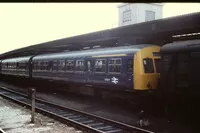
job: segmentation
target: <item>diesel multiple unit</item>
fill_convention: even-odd
[[[171,95],[172,94],[184,94],[188,96],[188,95],[192,93],[196,95],[200,93],[199,88],[200,82],[199,84],[200,64],[200,40],[186,40],[188,41],[183,41],[175,42],[167,44],[162,47],[161,48],[161,54],[162,58],[161,63],[162,61],[161,70],[161,80],[162,90]]]
[[[55,81],[61,81],[70,84],[78,84],[91,85],[97,87],[109,88],[119,90],[153,90],[157,88],[158,83],[160,74],[160,70],[159,66],[160,62],[160,54],[159,56],[160,47],[155,45],[145,44],[140,44],[138,45],[126,46],[106,48],[102,48],[86,50],[79,51],[65,52],[56,53],[33,56],[13,58],[9,59],[5,59],[1,61],[1,74],[5,75],[9,75],[18,76],[36,79],[41,79]]]

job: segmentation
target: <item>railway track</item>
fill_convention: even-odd
[[[1,128],[0,129],[0,133],[5,133]]]
[[[104,118],[91,114],[77,110],[66,107],[65,107],[58,105],[39,99],[36,98],[35,107],[36,107],[36,111],[54,118],[58,120],[71,125],[75,127],[84,131],[90,132],[103,133],[154,133],[154,132],[143,129],[125,124],[119,122]],[[4,97],[24,106],[24,105],[30,108],[31,106],[31,101],[28,97],[27,95],[11,90],[5,87],[0,87],[0,96]]]

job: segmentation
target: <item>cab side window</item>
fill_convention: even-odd
[[[116,58],[114,59],[109,59],[109,65],[108,63],[109,68],[109,72],[114,73],[120,73],[121,71],[121,59],[120,58]]]
[[[150,58],[145,58],[143,59],[144,71],[146,73],[154,73],[153,60]]]

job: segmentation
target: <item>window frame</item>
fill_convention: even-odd
[[[52,61],[52,72],[58,72],[58,59],[54,59],[50,61]],[[56,61],[56,70],[53,68],[55,67],[54,64]]]
[[[127,74],[133,74],[134,66],[134,59],[130,58],[132,59],[129,58],[128,60],[127,58],[126,69]],[[132,71],[127,71],[130,69],[128,68],[130,64],[128,63],[129,61],[130,59],[132,62]]]
[[[122,58],[109,58],[108,61],[108,73],[113,74],[121,74],[122,72]],[[114,62],[115,65],[113,66],[116,66],[116,60],[120,60],[120,72],[110,72],[110,65],[109,61],[111,60],[115,60],[115,64]],[[117,65],[119,65],[118,63]]]
[[[143,58],[142,62],[143,66],[144,70],[143,68],[145,74],[150,74],[155,73],[154,66],[154,60],[151,58]],[[152,62],[151,66],[153,69],[153,71],[151,72],[146,72],[144,60],[151,60],[151,64]]]
[[[7,64],[6,63],[2,63],[2,70],[6,70],[7,68]]]
[[[145,10],[145,22],[152,21],[156,19],[156,12],[151,10]],[[154,14],[154,18],[153,19],[151,18],[150,20],[148,16],[149,14],[150,13]],[[148,15],[147,16],[147,14],[148,14]]]
[[[132,18],[131,17],[132,13],[131,15],[131,9],[126,9],[126,10],[122,12],[122,22],[124,23],[131,22]]]
[[[18,66],[17,70],[22,71],[26,71],[28,66],[27,67],[27,62],[26,61],[22,61],[21,62],[17,62],[18,64]]]
[[[58,59],[57,64],[57,68],[58,72],[65,72],[66,70],[66,60],[64,59]],[[60,64],[60,62],[63,62],[61,64],[62,65],[62,66],[59,66]],[[64,67],[63,66],[63,64],[62,64],[63,63],[64,63]],[[63,68],[65,69],[63,71]],[[61,69],[59,68],[62,67]]]
[[[107,59],[103,58],[101,59],[95,59],[94,66],[94,73],[106,73],[107,67]],[[105,71],[103,72],[97,72],[96,69],[96,61],[98,61],[99,60],[104,60],[105,62],[104,66],[105,64]]]
[[[40,60],[37,60],[33,61],[33,70],[34,72],[39,71],[40,71],[39,66],[40,65],[38,65]]]
[[[74,72],[75,70],[75,62],[74,64],[75,60],[71,59],[66,59],[65,62],[66,72]],[[68,70],[67,67],[69,66],[73,66],[73,69],[72,70]],[[73,62],[73,64],[71,65],[68,64],[68,62]]]
[[[49,64],[49,62],[51,61],[47,60],[43,60],[43,66],[44,64],[42,72],[43,71],[50,71],[48,70]]]
[[[85,66],[84,62],[85,63],[83,59],[79,59],[75,60],[75,70],[73,71],[78,72],[85,72]],[[83,63],[82,62],[83,66],[82,64],[83,67],[83,70],[79,71],[81,70],[77,70],[77,65],[76,65],[78,61],[82,61]]]

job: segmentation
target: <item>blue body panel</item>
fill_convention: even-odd
[[[120,57],[122,58],[121,73],[119,74],[113,74],[108,72],[108,65],[106,68],[106,72],[104,73],[95,73],[94,70],[94,65],[92,65],[92,71],[87,71],[86,68],[84,72],[70,72],[48,71],[37,71],[36,73],[34,70],[32,74],[33,78],[39,78],[53,80],[57,80],[62,81],[68,83],[74,83],[79,84],[90,85],[103,88],[122,89],[127,89],[132,90],[133,88],[133,75],[132,73],[128,73],[126,72],[127,68],[126,64],[127,59],[133,59],[133,54],[132,56]],[[91,60],[93,62],[96,60],[93,58],[84,58],[85,62],[84,62],[85,64],[87,60]],[[110,58],[103,58],[108,60]]]
[[[62,59],[69,60],[77,60],[81,59],[84,60],[84,71],[82,72],[72,71],[74,72],[69,72],[65,71],[61,72],[57,71],[53,71],[39,72],[33,71],[33,78],[40,78],[58,81],[62,81],[69,84],[73,83],[78,84],[91,85],[97,87],[114,89],[119,90],[133,90],[134,87],[133,80],[134,77],[133,72],[127,72],[127,63],[128,59],[129,59],[133,60],[134,58],[135,53],[139,51],[143,48],[147,47],[152,45],[145,44],[143,45],[138,45],[119,47],[111,48],[97,49],[87,50],[76,52],[67,52],[63,53],[53,54],[40,55],[33,58],[33,63],[34,61],[45,60],[58,60]],[[94,64],[96,59],[105,59],[108,63],[108,60],[112,58],[120,58],[121,60],[121,73],[116,74],[114,73],[110,73],[108,70],[108,64],[107,62],[106,65],[106,72],[98,73],[95,72]],[[91,61],[91,71],[88,71],[86,65],[87,67],[87,61]],[[114,56],[117,54],[121,55],[123,56]],[[100,56],[102,55],[110,55],[108,56]]]

